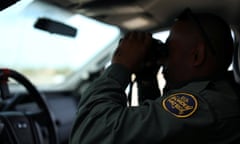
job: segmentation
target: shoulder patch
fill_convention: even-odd
[[[164,99],[162,103],[164,109],[175,116],[179,118],[185,118],[189,117],[196,111],[198,106],[198,102],[196,98],[192,94],[186,93],[176,93],[174,94],[173,94]]]

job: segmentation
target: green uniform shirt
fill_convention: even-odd
[[[159,144],[221,144],[240,143],[240,111],[239,98],[229,82],[225,80],[192,82],[179,89],[171,90],[155,100],[147,100],[138,107],[127,107],[127,97],[125,93],[125,89],[130,81],[130,72],[122,66],[117,64],[113,64],[86,90],[80,101],[76,120],[73,127],[70,142],[72,144]]]

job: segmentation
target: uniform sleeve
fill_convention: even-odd
[[[151,100],[147,101],[138,107],[127,107],[127,100],[125,92],[125,89],[130,80],[130,72],[120,65],[115,64],[109,67],[104,73],[104,74],[95,81],[84,94],[80,102],[77,117],[73,127],[70,139],[70,144],[81,144],[121,144],[136,143],[140,144],[149,143],[153,144],[156,143],[164,143],[185,142],[185,140],[192,140],[196,139],[195,135],[202,133],[203,136],[203,130],[211,124],[213,120],[208,107],[203,100],[199,99],[199,104],[203,104],[195,114],[187,118],[178,118],[163,108],[163,100],[160,98],[153,101]]]

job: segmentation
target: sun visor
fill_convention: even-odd
[[[19,1],[20,0],[2,0],[0,3],[0,11],[4,10],[5,9]]]

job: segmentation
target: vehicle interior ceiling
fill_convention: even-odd
[[[133,31],[135,30],[155,32],[161,31],[168,30],[172,23],[174,19],[183,9],[188,8],[195,12],[210,12],[218,15],[225,19],[230,25],[234,31],[235,35],[239,34],[240,15],[240,1],[236,0],[210,0],[212,1],[206,0],[197,1],[183,0],[131,0],[133,1],[125,0],[118,1],[114,0],[56,0],[45,0],[47,1],[69,10],[75,13],[78,13],[95,19],[102,22],[120,27],[123,32]],[[238,36],[235,36],[235,42],[236,48],[239,40]]]
[[[240,39],[240,0],[198,0],[200,1],[192,0],[39,0],[55,5],[68,10],[74,13],[77,13],[89,17],[108,24],[118,26],[124,34],[125,32],[138,30],[141,31],[148,31],[153,33],[168,30],[173,22],[175,17],[184,9],[188,7],[192,9],[192,11],[197,12],[209,12],[214,13],[222,17],[229,23],[232,28],[234,34],[235,44],[237,48],[234,54],[233,63],[233,70],[235,77],[236,81],[240,84],[240,47],[239,43]],[[69,97],[73,95],[71,92],[66,91],[59,93],[45,93],[52,96],[47,98],[48,101],[56,118],[56,122],[59,130],[58,134],[59,138],[62,143],[67,143],[68,138],[71,127],[72,121],[74,118],[77,107],[78,99],[69,99]],[[29,105],[23,108],[25,109],[31,107]]]
[[[46,0],[72,11],[98,20],[110,24],[116,25],[123,29],[127,31],[132,30],[138,30],[157,31],[165,29],[169,27],[173,21],[174,17],[175,17],[185,8],[189,7],[195,12],[208,12],[215,13],[226,19],[231,25],[239,24],[240,11],[239,6],[240,2],[237,0],[221,0],[223,1],[213,0],[209,1],[209,0],[194,1],[186,0],[147,0],[149,1],[141,0],[134,0],[130,1],[126,0],[117,1],[113,0],[60,0],[62,1],[54,0]]]

